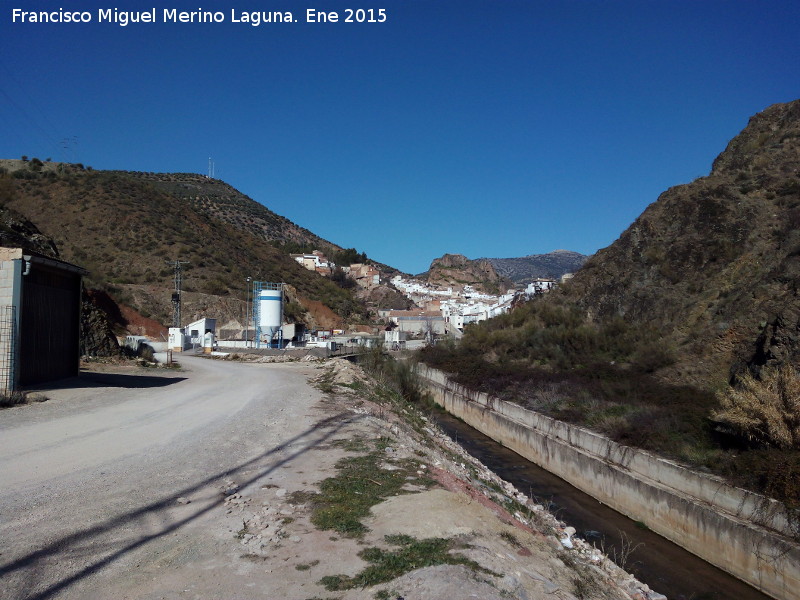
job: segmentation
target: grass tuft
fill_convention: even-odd
[[[466,566],[471,569],[492,574],[474,561],[451,551],[457,547],[454,539],[430,538],[420,540],[404,535],[391,535],[385,537],[385,542],[397,547],[396,551],[374,547],[366,548],[357,555],[371,564],[354,577],[343,575],[325,576],[318,582],[330,591],[341,591],[359,587],[362,588],[388,582],[417,569],[443,564]]]
[[[388,497],[404,493],[403,487],[412,479],[418,485],[430,486],[433,482],[426,477],[418,477],[416,472],[420,463],[409,459],[389,461],[395,469],[391,470],[381,468],[381,464],[385,461],[385,453],[378,448],[367,454],[343,458],[336,465],[338,471],[336,476],[328,478],[320,484],[320,493],[312,500],[313,508],[311,520],[316,527],[323,530],[331,530],[350,537],[360,537],[368,530],[360,521],[369,515],[371,507]]]

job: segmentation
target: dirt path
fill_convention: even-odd
[[[45,391],[50,401],[0,412],[0,598],[19,600],[118,598],[274,599],[383,598],[575,598],[593,586],[591,597],[626,598],[621,589],[599,568],[591,580],[551,535],[527,531],[474,489],[475,466],[460,463],[453,449],[441,448],[343,386],[326,395],[306,382],[323,371],[314,363],[247,364],[186,358],[183,372],[145,371],[85,374],[68,387]],[[444,485],[391,498],[373,508],[364,539],[354,539],[312,526],[310,501],[323,480],[336,474],[336,461],[353,453],[351,442],[367,446],[383,439],[392,459],[418,460],[421,472],[436,472]],[[384,535],[459,538],[463,554],[497,575],[452,565],[429,566],[379,586],[332,592],[318,583],[325,575],[356,575],[368,564],[356,555],[366,547],[387,547]]]

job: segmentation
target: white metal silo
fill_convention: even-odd
[[[283,284],[277,283],[255,282],[258,288],[255,295],[257,299],[256,315],[256,325],[258,329],[258,341],[262,341],[270,343],[275,335],[280,329],[282,325],[283,315]]]

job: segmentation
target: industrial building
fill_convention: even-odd
[[[211,334],[211,344],[213,345],[214,337],[216,333],[216,319],[212,318],[202,318],[193,322],[182,328],[174,327],[170,328],[167,347],[174,352],[181,352],[192,348],[207,347],[212,347],[206,345],[207,334]]]
[[[79,267],[65,262],[15,248],[0,247],[0,391],[8,392],[26,386],[77,375],[79,371],[80,344],[81,279],[89,272]]]
[[[446,333],[445,320],[440,312],[431,312],[408,310],[390,310],[382,313],[385,317],[396,325],[400,331],[412,334],[425,335],[431,334],[442,335]]]
[[[204,334],[209,333],[216,334],[216,319],[210,318],[202,318],[184,327],[184,335],[188,338],[187,342],[193,345],[202,345]]]

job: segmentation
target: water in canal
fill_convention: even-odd
[[[770,600],[767,596],[606,506],[554,475],[530,462],[447,413],[438,410],[433,416],[444,431],[501,478],[511,483],[519,490],[545,506],[561,520],[576,528],[578,535],[599,548],[603,547],[610,558],[615,550],[620,555],[627,549],[636,547],[623,566],[652,589],[667,596],[671,600]]]

